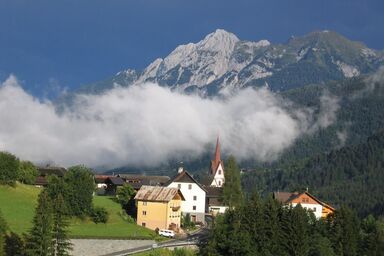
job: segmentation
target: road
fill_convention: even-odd
[[[188,235],[184,238],[180,239],[174,239],[164,242],[153,244],[154,245],[144,246],[138,247],[125,250],[107,254],[101,256],[123,256],[132,254],[149,250],[157,248],[176,247],[180,247],[193,245],[197,245],[201,242],[203,242],[208,239],[209,230],[205,228],[203,228],[194,233],[190,235]]]

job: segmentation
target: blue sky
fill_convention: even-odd
[[[76,88],[80,85],[107,78],[122,69],[131,68],[141,69],[158,57],[164,57],[178,45],[201,40],[204,36],[218,28],[222,28],[234,33],[241,39],[252,40],[267,39],[275,43],[285,42],[291,35],[302,35],[314,30],[327,29],[336,31],[353,40],[361,41],[374,49],[384,49],[384,1],[356,0],[280,0],[255,0],[251,1],[201,0],[186,1],[180,0],[10,0],[0,0],[0,80],[2,81],[12,73],[18,77],[27,91],[40,96],[53,91],[60,87]]]

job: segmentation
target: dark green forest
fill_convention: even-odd
[[[346,207],[342,207],[333,214],[324,219],[317,220],[312,213],[308,212],[299,205],[295,207],[285,207],[269,197],[264,200],[260,199],[257,194],[252,194],[249,199],[236,208],[228,210],[225,214],[217,217],[207,243],[201,243],[200,255],[267,255],[286,256],[290,255],[299,256],[352,256],[363,255],[378,256],[383,255],[384,247],[384,226],[382,221],[376,219],[371,215],[361,221],[352,210]]]
[[[244,189],[249,192],[255,189],[261,193],[265,194],[272,191],[293,191],[307,189],[323,200],[337,207],[345,204],[357,211],[360,216],[365,216],[371,213],[377,216],[384,215],[384,130],[383,130],[368,138],[366,143],[341,148],[327,153],[319,154],[309,159],[301,165],[292,164],[284,169],[261,169],[253,171],[243,175],[242,180]]]

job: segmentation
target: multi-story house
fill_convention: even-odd
[[[165,186],[177,188],[181,191],[185,199],[181,204],[181,210],[183,215],[189,214],[193,222],[198,222],[205,223],[206,198],[206,192],[205,188],[194,179],[191,174],[190,174],[185,170],[179,167],[178,174],[169,181]]]
[[[181,216],[181,203],[185,200],[183,195],[180,190],[176,188],[153,186],[145,186],[145,185],[140,188],[135,197],[137,209],[137,224],[153,230],[160,229],[171,229],[176,231],[180,228]]]

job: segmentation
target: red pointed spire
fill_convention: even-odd
[[[215,157],[214,160],[216,164],[220,162],[221,161],[220,152],[220,146],[219,137],[218,135],[217,140],[215,153]]]
[[[218,135],[217,140],[215,152],[214,158],[211,162],[211,174],[214,175],[221,161],[220,148],[220,144],[219,137]]]

